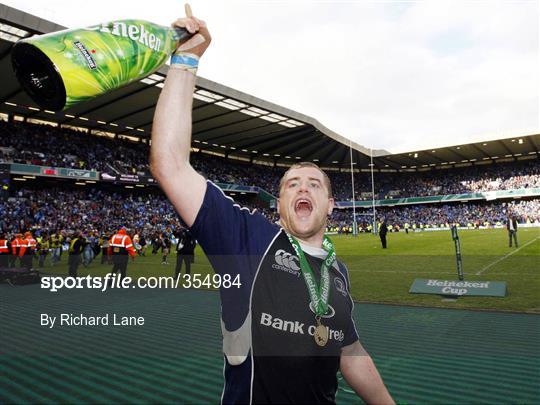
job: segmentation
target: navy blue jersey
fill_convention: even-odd
[[[241,287],[220,288],[223,347],[225,358],[225,382],[222,403],[334,403],[341,348],[357,341],[358,337],[352,318],[353,303],[349,293],[349,281],[346,267],[338,261],[330,271],[330,291],[329,309],[321,321],[329,330],[329,342],[323,347],[317,345],[313,337],[316,323],[307,288],[300,269],[300,262],[283,229],[260,214],[238,206],[209,180],[203,202],[191,231],[210,260],[215,271],[223,276],[239,277]],[[325,255],[324,249],[302,246],[316,279],[320,280],[320,268]]]

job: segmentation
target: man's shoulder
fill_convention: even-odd
[[[349,279],[349,270],[345,263],[337,259],[336,261],[338,268],[338,272],[343,276],[347,283],[348,285]]]

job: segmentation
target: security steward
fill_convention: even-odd
[[[0,234],[0,268],[9,268],[10,250],[8,240],[5,238],[5,234],[1,233]]]
[[[54,266],[54,264],[60,261],[61,254],[62,250],[62,246],[63,238],[60,232],[55,232],[52,236],[51,234],[50,242],[50,246],[52,253],[51,262],[51,266]]]
[[[37,241],[33,237],[31,232],[25,232],[25,239],[23,239],[20,249],[19,255],[21,266],[22,267],[29,271],[33,265],[33,258],[36,252],[37,246]]]
[[[16,261],[19,256],[20,250],[23,243],[22,234],[18,233],[17,233],[11,242],[10,247],[11,245],[11,253],[9,267],[12,268],[16,267]]]
[[[109,257],[112,257],[113,266],[112,273],[114,274],[120,271],[121,279],[125,279],[126,275],[128,260],[128,255],[135,259],[136,253],[130,236],[126,234],[125,228],[121,228],[116,234],[114,234],[110,240],[108,249]]]
[[[81,255],[86,245],[86,242],[79,231],[76,231],[73,236],[70,242],[68,253],[68,259],[69,277],[77,277],[77,270],[81,262]]]

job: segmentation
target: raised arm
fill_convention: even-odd
[[[189,161],[191,142],[192,120],[192,105],[195,82],[195,74],[199,59],[209,45],[211,38],[205,23],[191,16],[191,11],[186,4],[186,18],[179,19],[174,22],[173,26],[186,28],[190,33],[194,34],[192,38],[180,46],[172,57],[171,64],[166,80],[157,104],[153,123],[150,154],[150,168],[153,175],[177,211],[188,226],[192,225],[202,204],[206,188],[206,180],[194,170]]]
[[[394,404],[393,400],[385,386],[380,376],[372,359],[362,346],[358,340],[356,342],[343,348],[340,359],[340,371],[347,382],[360,397],[368,404],[382,404],[380,405]]]

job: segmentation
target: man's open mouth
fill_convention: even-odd
[[[298,199],[295,204],[295,213],[301,216],[306,216],[310,215],[313,209],[312,202],[307,199]]]

